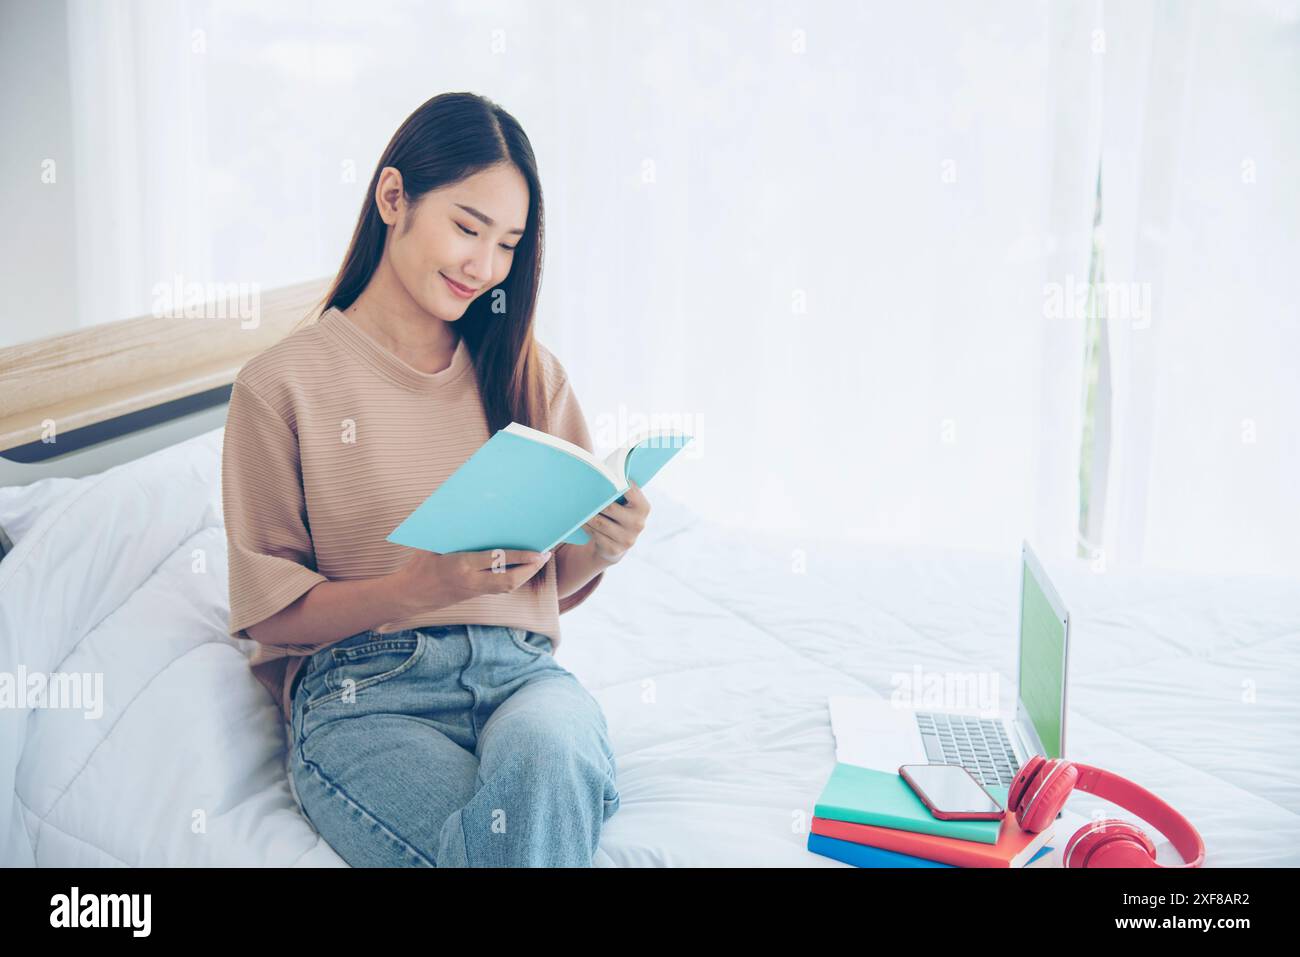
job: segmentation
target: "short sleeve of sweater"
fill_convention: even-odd
[[[274,615],[316,585],[328,580],[315,570],[315,555],[308,524],[300,469],[297,437],[277,411],[237,376],[231,393],[223,442],[222,473],[222,501],[227,535],[230,615],[228,632],[232,637],[251,638],[244,629]]]
[[[576,395],[570,382],[561,368],[562,381],[549,407],[550,433],[580,446],[589,452],[594,452],[591,436]],[[572,609],[587,599],[603,580],[604,571],[595,576],[574,594],[559,599],[558,606],[560,615]],[[562,544],[557,548],[571,548],[569,544]]]

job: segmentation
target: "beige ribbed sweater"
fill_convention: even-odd
[[[228,541],[230,636],[251,639],[245,629],[277,613],[321,581],[371,578],[397,570],[414,552],[385,540],[386,536],[490,437],[470,353],[462,336],[448,368],[433,374],[418,372],[372,338],[342,312],[332,307],[316,323],[300,328],[246,363],[236,377],[229,402],[222,462],[222,499]],[[521,628],[549,636],[557,649],[560,643],[559,615],[581,603],[603,579],[603,572],[569,598],[557,600],[555,556],[538,574],[545,582],[535,591],[526,583],[511,593],[484,595],[373,627],[386,633],[426,625],[473,623]],[[575,394],[558,359],[538,343],[550,413],[550,432],[593,452],[591,439]],[[307,656],[342,639],[317,644],[276,646],[257,644],[250,662],[254,676],[270,691],[288,722],[293,679]]]

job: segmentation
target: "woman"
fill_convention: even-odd
[[[351,244],[319,317],[244,364],[233,386],[225,434],[222,492],[229,546],[230,634],[256,642],[251,665],[290,723],[291,781],[302,809],[328,843],[353,866],[591,865],[603,823],[619,808],[615,762],[598,702],[552,656],[559,643],[558,615],[585,600],[643,530],[650,505],[637,487],[583,526],[591,540],[585,545],[560,544],[551,555],[511,549],[441,555],[387,543],[386,535],[497,430],[516,420],[593,449],[578,402],[560,362],[532,336],[542,257],[543,204],[533,151],[516,119],[486,98],[458,92],[432,98],[402,123],[377,164]]]

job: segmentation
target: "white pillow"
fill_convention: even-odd
[[[0,557],[10,551],[45,511],[75,487],[83,479],[64,477],[48,477],[23,486],[0,487]]]
[[[0,563],[0,670],[16,674],[20,664],[30,673],[55,671],[84,637],[115,611],[185,542],[202,530],[221,525],[219,480],[222,429],[217,429],[93,475],[67,481],[53,500],[41,497],[58,487],[51,482],[38,492],[12,496],[11,502],[24,504],[18,510],[21,541]],[[20,859],[25,840],[23,816],[12,800],[18,761],[23,752],[29,708],[21,706],[0,708],[0,861],[18,861],[21,866],[33,866],[30,845]],[[34,500],[43,504],[34,510],[27,508]]]

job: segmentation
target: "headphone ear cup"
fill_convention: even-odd
[[[1040,832],[1052,823],[1072,790],[1078,777],[1078,771],[1070,762],[1063,759],[1051,759],[1045,761],[1030,780],[1017,808],[1017,822],[1022,829],[1031,832]]]
[[[1032,793],[1028,789],[1038,770],[1043,765],[1045,760],[1042,755],[1033,755],[1019,770],[1008,790],[1007,801],[1007,810],[1018,815],[1021,803],[1027,793]]]
[[[1156,847],[1144,831],[1127,821],[1112,818],[1099,821],[1080,829],[1068,842],[1063,856],[1064,866],[1077,868],[1156,867]]]

